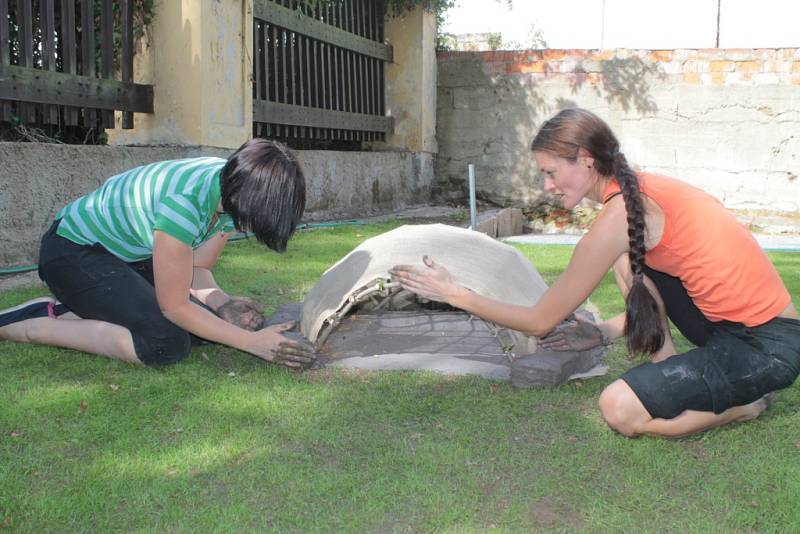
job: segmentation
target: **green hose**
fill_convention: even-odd
[[[319,223],[303,223],[297,226],[297,230],[304,230],[318,228],[329,228],[341,226],[360,225],[368,224],[358,220],[343,221]],[[38,265],[33,265],[10,267],[0,267],[0,276],[24,273],[34,271],[38,269]],[[245,233],[239,232],[229,238],[229,241],[237,241],[255,236],[251,233]]]

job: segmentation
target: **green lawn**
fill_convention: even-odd
[[[206,346],[194,351],[188,361],[164,370],[140,368],[71,351],[0,342],[0,528],[29,532],[204,532],[219,531],[476,532],[582,531],[593,532],[796,532],[800,524],[800,386],[781,391],[774,406],[755,422],[733,425],[684,440],[628,439],[610,432],[599,416],[595,403],[601,389],[632,365],[617,346],[610,359],[611,371],[607,376],[548,390],[519,390],[476,378],[454,378],[425,373],[288,372],[228,348]],[[285,255],[271,254],[253,242],[232,243],[221,260],[217,278],[233,293],[251,295],[273,308],[280,303],[300,300],[326,268],[364,239],[396,226],[389,223],[300,232]],[[565,267],[571,248],[555,246],[520,247],[549,282]],[[800,254],[771,255],[796,301],[800,303]],[[609,276],[592,298],[605,318],[622,310],[622,303]],[[28,289],[0,294],[2,308],[43,292]]]

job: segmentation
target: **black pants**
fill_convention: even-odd
[[[694,304],[679,279],[646,267],[644,272],[654,282],[664,302],[669,319],[696,348],[684,354],[672,356],[659,363],[645,363],[626,372],[621,378],[631,387],[653,418],[672,419],[686,410],[722,412],[732,407],[751,403],[767,393],[790,386],[800,373],[800,320],[777,318],[758,326],[752,327],[726,321],[710,322]]]
[[[137,357],[147,365],[162,365],[169,364],[185,359],[191,350],[192,340],[188,333],[168,320],[161,312],[155,293],[151,260],[134,263],[126,263],[113,255],[100,245],[82,246],[56,234],[59,221],[55,221],[41,239],[39,267],[39,276],[47,285],[55,297],[81,318],[99,320],[123,326],[131,332]]]

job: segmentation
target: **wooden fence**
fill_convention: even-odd
[[[0,121],[28,125],[81,126],[92,129],[114,128],[114,110],[122,111],[122,128],[133,129],[133,112],[153,113],[153,86],[133,83],[133,0],[0,0]],[[115,73],[119,73],[121,80],[115,80]]]
[[[254,0],[253,91],[254,136],[277,138],[289,141],[369,141],[383,141],[387,132],[393,130],[393,120],[386,116],[385,87],[385,63],[392,61],[392,48],[384,43],[384,20],[385,8],[383,0],[318,0],[312,3],[301,0]]]

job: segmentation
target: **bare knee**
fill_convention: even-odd
[[[629,385],[622,380],[616,380],[602,392],[598,400],[598,405],[604,419],[612,429],[628,437],[633,437],[641,433],[641,428],[651,417]]]

